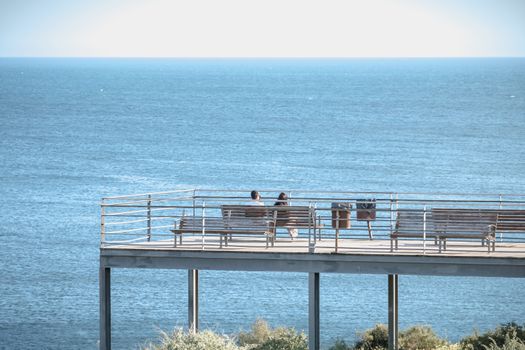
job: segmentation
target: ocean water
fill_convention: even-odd
[[[217,188],[292,188],[320,190],[525,193],[525,59],[212,60],[112,59],[0,59],[0,274],[0,349],[97,349],[98,336],[98,285],[99,199],[104,196],[194,187]],[[400,276],[399,316],[401,328],[417,324],[431,325],[440,335],[454,341],[476,329],[485,330],[508,321],[525,322],[525,279]],[[200,326],[227,333],[246,328],[259,316],[273,324],[307,329],[307,278],[306,274],[201,271]],[[112,272],[113,338],[114,349],[131,349],[157,335],[158,331],[186,325],[186,272],[173,270],[116,270]],[[321,276],[321,340],[325,347],[340,337],[352,342],[358,332],[387,320],[387,276],[325,274]]]

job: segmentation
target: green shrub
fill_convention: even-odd
[[[359,334],[359,340],[355,343],[354,348],[357,350],[365,350],[388,349],[388,329],[386,325],[382,324],[377,324],[371,329],[367,330],[363,333]]]
[[[430,327],[426,326],[414,326],[400,332],[399,337],[399,348],[402,350],[434,350],[438,348],[446,346],[447,342],[441,339],[434,333]],[[377,324],[371,329],[367,330],[359,335],[359,340],[355,343],[354,348],[357,350],[379,350],[388,348],[388,329],[386,325],[382,324]],[[340,349],[349,349],[349,347],[345,348],[341,347]],[[338,350],[336,347],[334,350]],[[457,349],[449,349],[453,350]]]
[[[333,346],[330,347],[329,350],[353,350],[353,347],[349,345],[347,345],[345,341],[340,339],[338,339]]]
[[[299,333],[293,328],[276,328],[271,334],[268,339],[261,344],[254,347],[251,349],[258,350],[308,350],[307,337],[303,332]]]
[[[263,343],[269,339],[272,332],[271,328],[266,321],[261,319],[258,319],[252,324],[250,332],[239,332],[238,337],[238,342],[240,346],[249,347],[253,345],[259,345]]]
[[[298,333],[292,328],[279,327],[274,329],[271,328],[265,320],[257,319],[251,327],[250,332],[240,332],[238,335],[238,343],[243,349],[252,350],[307,350],[307,336],[303,333]]]
[[[150,343],[141,349],[145,350],[240,350],[231,338],[206,330],[195,333],[185,332],[181,329],[176,329],[171,333],[161,332],[160,339],[158,344],[154,344]]]
[[[525,341],[525,325],[519,325],[513,322],[498,326],[495,330],[491,330],[481,334],[476,331],[471,335],[464,338],[460,341],[461,348],[465,350],[483,350],[496,344],[498,346],[503,346],[508,336],[512,337],[514,333],[516,338]]]
[[[446,341],[443,340],[438,337],[429,326],[413,326],[401,332],[399,336],[399,345],[400,349],[405,350],[433,350],[439,347],[446,345]]]
[[[518,339],[517,335],[515,331],[512,335],[508,334],[505,336],[505,340],[503,344],[501,346],[497,344],[495,340],[491,339],[492,342],[490,346],[483,345],[483,347],[487,350],[525,350],[525,342],[519,338]]]
[[[459,343],[447,343],[443,345],[436,348],[435,350],[461,350],[460,345]]]

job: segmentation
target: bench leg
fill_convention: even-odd
[[[398,240],[396,237],[395,242],[395,249],[397,252],[398,248]]]
[[[441,253],[442,251],[442,239],[438,239],[438,252]]]
[[[391,237],[390,244],[390,252],[393,252],[393,240]]]
[[[177,245],[177,234],[174,234],[174,246],[176,249]],[[178,234],[179,236],[179,244],[182,245],[182,233]]]
[[[446,238],[444,238],[443,241],[443,249],[445,250],[448,248],[446,246],[447,242]]]
[[[495,238],[493,241],[487,240],[488,253],[496,251],[495,250]]]

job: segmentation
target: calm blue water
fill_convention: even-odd
[[[102,196],[194,187],[242,188],[284,188],[397,191],[490,192],[525,193],[525,59],[297,60],[171,60],[77,59],[0,59],[0,214],[0,348],[46,348],[95,349],[98,342],[98,284],[99,200]],[[475,328],[484,330],[509,321],[525,322],[525,279],[441,278],[400,276],[400,327],[429,323],[440,335],[455,341]],[[259,315],[274,324],[307,329],[307,276],[302,274],[215,272],[203,271],[201,275],[201,325],[230,333],[246,327]],[[158,330],[186,325],[186,271],[117,270],[113,272],[113,337],[115,349],[129,349],[156,335]],[[321,275],[322,343],[329,344],[337,337],[353,340],[356,332],[387,320],[386,298],[387,276]]]

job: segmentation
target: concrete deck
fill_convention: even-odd
[[[112,245],[101,248],[101,265],[109,267],[161,268],[255,271],[282,271],[393,274],[507,277],[525,277],[525,243],[505,243],[497,242],[495,252],[488,253],[486,247],[481,246],[480,241],[449,241],[447,250],[439,253],[438,248],[432,241],[427,241],[425,249],[421,240],[399,240],[399,250],[390,253],[390,241],[382,239],[371,240],[365,239],[340,239],[338,253],[334,252],[335,239],[325,239],[317,242],[315,253],[309,253],[307,239],[294,239],[279,237],[274,247],[265,248],[265,241],[263,237],[235,237],[228,243],[228,247],[219,248],[219,237],[209,235],[205,237],[204,250],[201,236],[184,236],[183,244],[174,248],[172,239],[123,245]]]

